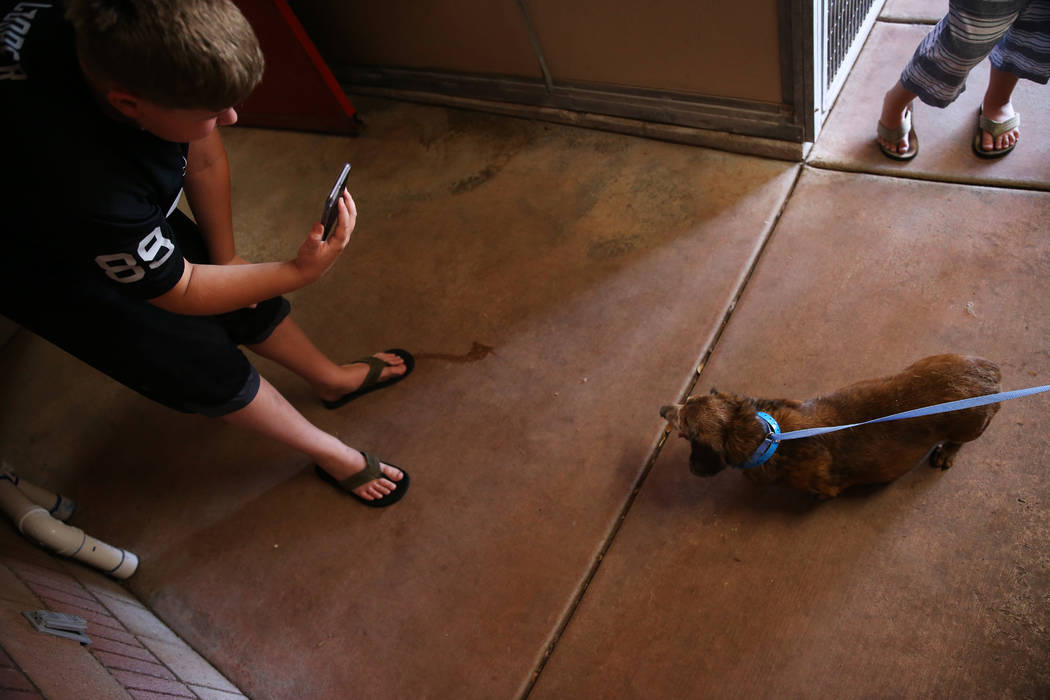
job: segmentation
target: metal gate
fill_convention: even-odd
[[[821,102],[824,114],[829,111],[874,22],[883,4],[883,0],[821,0],[824,32],[823,51],[820,74],[822,78]]]

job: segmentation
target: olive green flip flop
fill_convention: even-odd
[[[380,460],[371,454],[362,452],[366,462],[366,468],[342,480],[338,480],[320,467],[319,465],[315,465],[315,471],[321,479],[344,491],[357,500],[367,506],[376,508],[389,506],[400,500],[408,489],[410,480],[408,473],[395,465],[386,463],[402,472],[402,478],[398,481],[391,480],[396,486],[395,490],[380,498],[370,500],[353,493],[353,489],[357,488],[373,480],[380,478],[385,478],[380,467]]]
[[[406,369],[403,374],[387,380],[379,380],[382,370],[391,365],[378,358],[371,356],[356,360],[351,363],[366,363],[369,367],[369,371],[361,385],[357,390],[350,392],[339,398],[331,401],[322,400],[323,406],[327,409],[336,409],[357,398],[373,391],[391,386],[405,379],[414,370],[414,357],[406,350],[396,348],[387,350],[383,352],[396,355],[403,359]]]

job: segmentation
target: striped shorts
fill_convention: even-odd
[[[949,0],[949,12],[921,42],[900,78],[902,84],[926,103],[938,107],[946,107],[963,92],[969,71],[987,56],[996,69],[1045,85],[1050,77],[1050,0]]]

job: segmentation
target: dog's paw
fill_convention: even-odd
[[[941,445],[937,445],[930,454],[929,462],[931,467],[945,471],[949,469],[953,463],[954,453],[950,453]]]

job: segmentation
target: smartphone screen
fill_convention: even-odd
[[[322,240],[326,240],[329,236],[337,221],[338,217],[338,201],[346,185],[351,167],[349,163],[345,163],[343,168],[332,189],[326,200],[321,220],[324,228]]]

